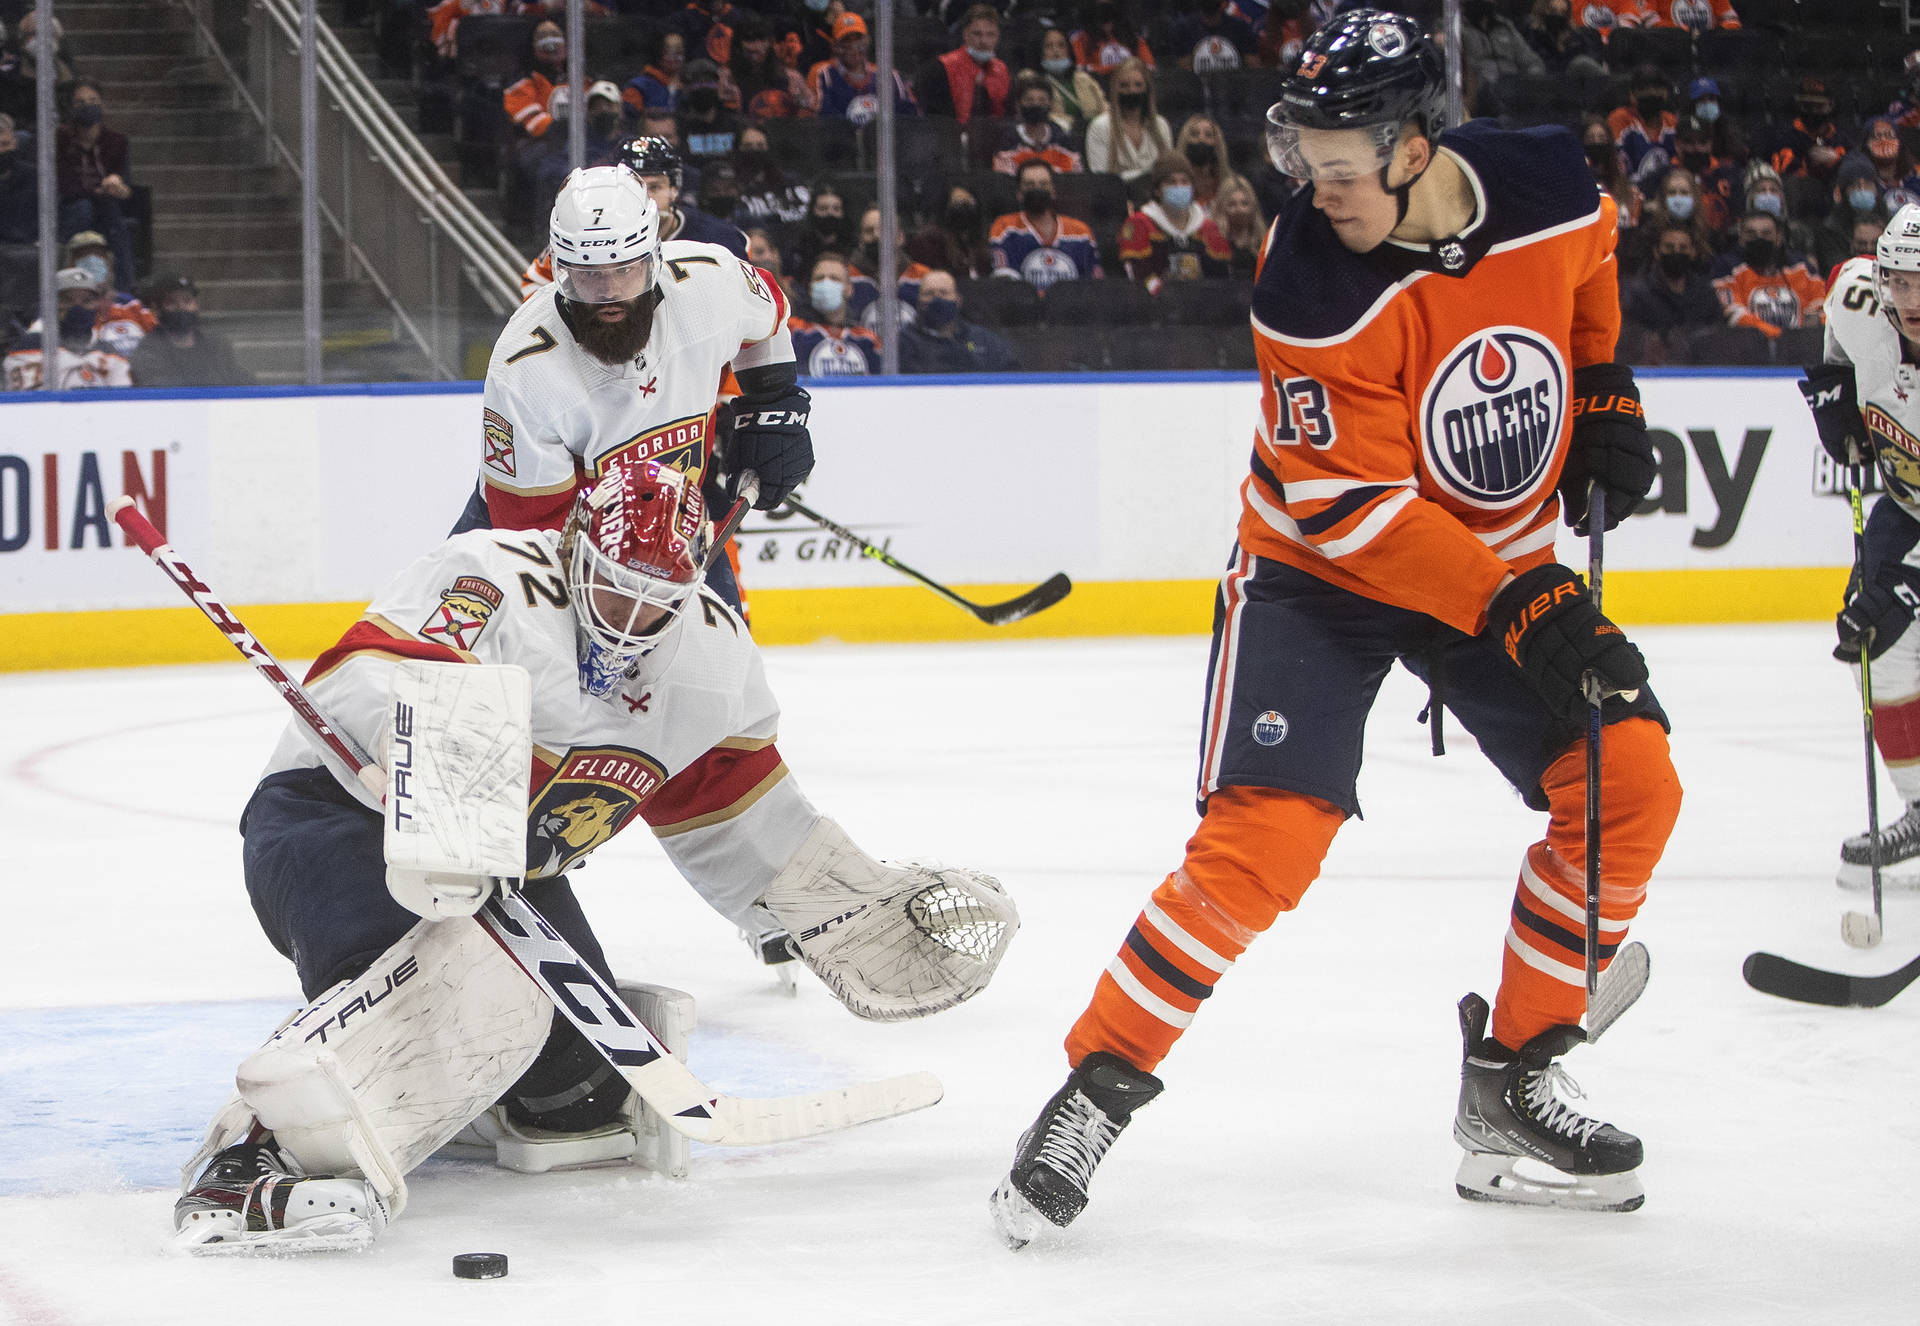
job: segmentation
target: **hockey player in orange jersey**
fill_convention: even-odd
[[[1153,893],[1065,1041],[1071,1075],[1024,1136],[990,1208],[1011,1247],[1078,1216],[1094,1170],[1136,1109],[1163,1089],[1154,1070],[1250,941],[1301,900],[1355,799],[1364,723],[1384,674],[1397,660],[1426,681],[1531,807],[1548,815],[1545,835],[1523,853],[1494,1006],[1471,994],[1459,1004],[1465,1053],[1455,1136],[1464,1153],[1455,1184],[1466,1198],[1623,1211],[1640,1205],[1640,1140],[1567,1104],[1557,1059],[1584,1038],[1586,704],[1581,678],[1594,673],[1605,691],[1599,961],[1603,969],[1623,941],[1678,814],[1680,791],[1643,657],[1552,553],[1561,518],[1584,530],[1592,490],[1604,492],[1611,525],[1647,494],[1655,467],[1630,369],[1610,363],[1619,326],[1612,202],[1596,192],[1576,139],[1560,128],[1506,131],[1481,122],[1443,132],[1440,58],[1416,22],[1382,11],[1343,13],[1309,39],[1270,114],[1269,147],[1278,168],[1308,183],[1281,211],[1269,233],[1251,301],[1263,396],[1237,542],[1217,599],[1198,791],[1203,816],[1181,863]]]

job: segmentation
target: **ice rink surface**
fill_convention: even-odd
[[[1178,859],[1188,832],[1204,639],[769,650],[787,760],[812,797],[876,855],[940,857],[998,873],[1019,901],[1025,924],[993,986],[972,1003],[915,1025],[860,1024],[807,977],[791,1000],[635,831],[599,851],[575,881],[617,971],[696,994],[692,1065],[720,1090],[769,1095],[924,1068],[945,1079],[946,1101],[921,1115],[780,1148],[696,1151],[684,1183],[625,1169],[536,1177],[442,1160],[415,1172],[411,1207],[371,1252],[273,1260],[187,1259],[164,1251],[175,1172],[230,1087],[233,1065],[299,1002],[291,970],[258,933],[241,884],[235,820],[286,712],[244,664],[0,678],[0,839],[7,845],[0,992],[0,1323],[32,1323],[647,1322],[1227,1322],[1882,1323],[1920,1320],[1919,989],[1878,1010],[1832,1011],[1773,1000],[1745,988],[1738,967],[1755,947],[1846,970],[1888,971],[1920,951],[1920,899],[1891,896],[1882,948],[1858,955],[1842,946],[1832,868],[1839,838],[1864,822],[1858,704],[1820,626],[1637,630],[1675,731],[1687,805],[1635,933],[1653,952],[1650,990],[1600,1045],[1569,1056],[1594,1111],[1646,1139],[1645,1208],[1620,1216],[1468,1205],[1453,1194],[1458,997],[1493,990],[1518,859],[1540,828],[1454,724],[1447,758],[1429,757],[1418,685],[1396,672],[1375,711],[1361,790],[1367,817],[1342,831],[1319,884],[1231,972],[1162,1070],[1170,1086],[1115,1145],[1078,1225],[1013,1256],[991,1234],[984,1203],[1022,1131],[1066,1072],[1059,1041],[1151,888]],[[464,1250],[508,1253],[506,1281],[457,1282],[448,1262]]]

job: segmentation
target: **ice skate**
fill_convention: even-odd
[[[1084,1208],[1093,1172],[1137,1108],[1154,1098],[1164,1088],[1160,1080],[1113,1055],[1102,1052],[1089,1055],[1049,1101],[1032,1127],[1022,1135],[1011,1170],[989,1200],[995,1228],[1014,1251],[1025,1246],[1050,1223],[1061,1228],[1071,1223]]]
[[[1636,1171],[1644,1153],[1639,1139],[1608,1124],[1584,1116],[1561,1099],[1560,1091],[1577,1096],[1580,1090],[1555,1061],[1585,1037],[1577,1026],[1554,1027],[1533,1038],[1517,1053],[1484,1036],[1490,1009],[1482,997],[1470,993],[1458,1005],[1464,1044],[1461,1091],[1454,1129],[1455,1140],[1466,1150],[1456,1176],[1456,1191],[1465,1199],[1587,1210],[1625,1211],[1639,1208],[1645,1197]]]
[[[1900,818],[1882,827],[1880,833],[1882,887],[1920,889],[1920,801],[1908,806]],[[1835,880],[1842,889],[1865,890],[1871,887],[1872,861],[1871,834],[1865,832],[1846,839],[1841,848],[1841,863]]]
[[[270,1141],[240,1143],[219,1152],[175,1206],[175,1245],[195,1253],[271,1250],[275,1252],[357,1250],[370,1246],[387,1221],[386,1206],[364,1179],[304,1174],[297,1163]]]

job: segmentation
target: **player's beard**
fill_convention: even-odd
[[[617,365],[633,361],[646,346],[650,337],[656,302],[651,291],[626,302],[627,316],[618,322],[605,322],[596,317],[597,305],[576,305],[571,328],[581,348],[594,358],[609,365]]]

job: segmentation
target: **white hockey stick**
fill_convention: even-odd
[[[918,1073],[811,1094],[774,1098],[739,1098],[714,1092],[674,1057],[526,899],[508,886],[516,881],[497,881],[502,887],[472,920],[482,926],[655,1112],[688,1138],[718,1145],[756,1145],[807,1137],[924,1109],[940,1101],[944,1089],[934,1074]],[[385,776],[349,734],[329,722],[302,688],[164,540],[128,497],[111,501],[107,511],[132,542],[151,557],[274,687],[304,721],[310,739],[369,788],[384,792]]]

